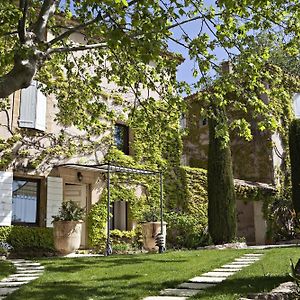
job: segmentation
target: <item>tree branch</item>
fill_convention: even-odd
[[[65,46],[67,47],[53,48],[49,49],[46,53],[48,55],[54,53],[71,52],[82,51],[90,49],[93,49],[104,48],[108,45],[105,43],[96,43],[98,44],[83,45],[75,47],[71,47]]]
[[[18,33],[21,44],[23,44],[25,43],[26,29],[26,25],[25,27],[26,22],[28,7],[28,0],[20,0],[19,3],[19,7],[22,12],[22,18],[19,20],[18,25]]]
[[[60,2],[60,0],[44,0],[37,20],[34,26],[33,30],[39,40],[42,41],[46,39],[45,33],[46,33],[47,22],[48,22],[50,16],[54,14],[56,7]]]
[[[78,25],[71,28],[55,38],[48,42],[48,46],[50,47],[52,46],[63,39],[68,37],[73,33],[77,31],[79,31],[101,20],[102,19],[103,20],[109,16],[111,15],[109,14],[111,13],[107,12],[103,15],[99,12],[95,18],[85,23],[81,24]],[[139,0],[133,0],[128,3],[128,7],[133,6],[136,2],[137,4]]]

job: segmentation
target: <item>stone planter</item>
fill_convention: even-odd
[[[159,222],[147,222],[142,224],[143,244],[143,249],[149,251],[158,251],[158,247],[155,244],[155,236],[161,232],[161,223]],[[164,222],[163,225],[163,234],[165,238],[166,236],[166,222]]]
[[[53,225],[54,245],[56,250],[60,252],[62,254],[68,254],[74,252],[78,249],[79,249],[81,241],[82,221],[56,221],[52,223],[54,224]]]

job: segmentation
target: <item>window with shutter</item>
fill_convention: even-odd
[[[46,96],[42,93],[38,87],[38,83],[34,80],[29,87],[21,90],[20,108],[19,123],[19,127],[26,128],[30,128],[37,129],[43,131],[46,129],[46,109],[47,101]]]

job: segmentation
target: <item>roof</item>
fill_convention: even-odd
[[[249,181],[238,179],[234,179],[234,181],[235,185],[239,185],[251,188],[258,188],[264,190],[264,191],[273,193],[276,192],[276,188],[273,186],[269,184],[265,183]]]

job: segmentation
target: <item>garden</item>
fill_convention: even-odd
[[[229,249],[222,250],[169,251],[162,254],[144,254],[101,257],[69,258],[52,258],[36,259],[45,267],[45,271],[40,278],[22,287],[11,295],[7,296],[6,300],[20,300],[29,299],[33,300],[48,299],[58,300],[69,299],[91,300],[101,299],[118,300],[137,300],[147,296],[158,295],[162,289],[173,287],[195,276],[199,276],[201,273],[209,271],[233,260],[250,251]],[[296,261],[299,256],[299,250],[297,247],[265,250],[261,260],[243,269],[216,286],[209,289],[189,299],[237,299],[250,293],[268,291],[282,283],[291,279],[288,274],[290,272],[289,259]],[[14,271],[9,263],[0,261],[0,277]],[[256,253],[252,249],[251,253]]]

